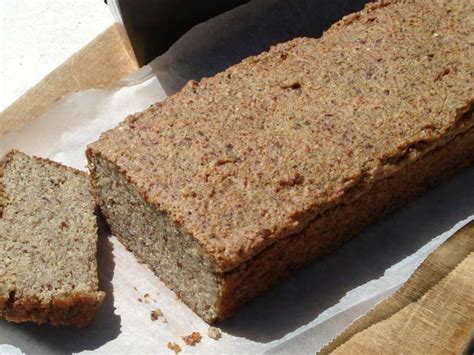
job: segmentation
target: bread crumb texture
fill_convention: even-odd
[[[197,345],[196,344],[201,342],[202,337],[200,333],[198,332],[192,332],[190,335],[184,336],[182,338],[186,345],[193,346]]]
[[[181,347],[177,344],[173,342],[168,342],[167,345],[168,348],[176,354],[180,353],[182,351]]]
[[[116,128],[103,134],[98,142],[91,145],[91,153],[102,155],[118,166],[143,195],[173,222],[199,242],[205,252],[212,256],[221,271],[230,271],[279,239],[300,231],[318,214],[336,205],[350,202],[378,180],[384,179],[473,126],[472,117],[464,114],[472,108],[474,85],[474,66],[472,44],[474,2],[470,0],[395,0],[375,3],[337,23],[319,39],[299,38],[273,47],[267,52],[251,57],[213,77],[189,83],[178,93],[151,107],[145,112],[130,116]]]
[[[157,319],[163,316],[163,315],[162,311],[158,308],[156,309],[151,311],[150,317],[151,315],[151,320],[154,321],[159,320]]]
[[[209,327],[208,330],[208,337],[212,339],[217,340],[221,338],[222,336],[221,332],[218,328],[214,327]]]
[[[30,157],[18,151],[12,151],[4,157],[1,163],[1,181],[3,206],[0,221],[0,315],[6,319],[13,322],[34,321],[40,323],[64,324],[82,326],[90,322],[102,302],[104,295],[98,288],[96,253],[97,245],[97,230],[94,204],[87,175],[83,173],[44,159]]]

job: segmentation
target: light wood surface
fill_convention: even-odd
[[[474,223],[473,221],[455,234],[429,256],[402,287],[390,297],[379,304],[366,315],[356,321],[328,345],[319,352],[322,354],[417,354],[421,353],[438,354],[459,354],[464,350],[473,334],[474,327]]]
[[[129,41],[121,25],[115,23],[79,51],[73,55],[34,86],[12,104],[0,113],[0,136],[20,128],[46,112],[51,106],[65,95],[87,89],[105,87],[122,78],[139,68]]]

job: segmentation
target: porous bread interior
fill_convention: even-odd
[[[90,184],[86,175],[51,162],[30,157],[20,152],[13,152],[8,155],[3,163],[3,176],[1,182],[3,190],[3,206],[0,222],[0,300],[0,313],[8,318],[9,307],[30,302],[39,302],[47,310],[55,300],[66,300],[72,295],[96,298],[98,305],[104,295],[98,292],[97,264],[96,257],[97,241],[96,218],[94,214],[95,207],[90,189]]]
[[[117,170],[115,165],[98,155],[89,157],[94,177],[94,182],[98,200],[102,212],[106,217],[114,235],[118,237],[123,244],[158,275],[165,284],[176,292],[180,298],[205,320],[211,322],[218,317],[217,303],[219,292],[219,274],[214,271],[216,267],[208,256],[204,255],[196,240],[185,233],[177,226],[170,222],[164,214],[146,202],[126,177]]]

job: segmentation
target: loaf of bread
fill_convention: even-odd
[[[474,98],[473,23],[468,15],[474,11],[472,0],[395,0],[375,3],[333,25],[320,39],[300,38],[275,46],[268,52],[249,58],[211,78],[189,83],[178,93],[140,113],[130,116],[115,129],[105,132],[87,151],[94,188],[101,208],[115,235],[206,321],[214,323],[226,318],[238,307],[300,267],[335,249],[364,226],[407,202],[425,189],[474,161],[474,121],[471,106]]]
[[[85,326],[92,320],[102,302],[104,295],[98,288],[96,253],[97,243],[97,227],[95,213],[95,206],[88,177],[85,173],[69,168],[48,160],[32,157],[17,151],[12,151],[6,155],[0,164],[0,316],[9,321],[18,322],[29,321],[59,325]]]

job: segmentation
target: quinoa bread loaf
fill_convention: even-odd
[[[272,47],[270,51],[251,57],[213,77],[189,83],[178,93],[140,113],[130,116],[115,129],[105,132],[87,151],[93,186],[100,206],[114,234],[206,321],[215,323],[228,317],[238,307],[300,267],[335,249],[364,226],[407,202],[428,187],[451,175],[474,161],[474,120],[472,112],[474,93],[474,68],[472,43],[474,3],[468,0],[397,0],[377,2],[333,25],[320,39],[300,38]]]
[[[105,294],[98,290],[96,251],[97,247],[97,227],[94,202],[87,174],[48,160],[29,156],[18,151],[10,151],[0,163],[0,316],[11,322],[22,322],[29,321],[62,325],[84,326],[91,322],[103,300]]]

